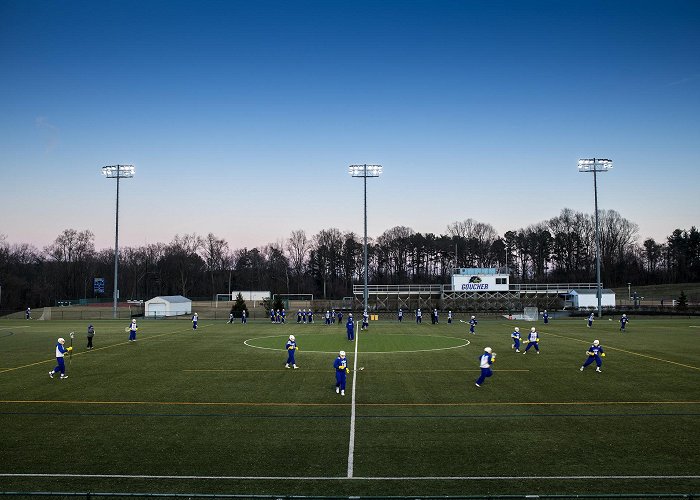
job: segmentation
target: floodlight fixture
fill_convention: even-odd
[[[383,170],[383,167],[380,165],[369,165],[366,164],[362,165],[353,165],[349,166],[349,174],[354,177],[379,177]]]
[[[600,237],[598,211],[597,180],[597,172],[606,172],[612,169],[612,160],[608,159],[593,158],[591,159],[579,159],[578,164],[578,171],[584,173],[593,172],[594,184],[595,216],[596,261],[596,276],[597,302],[598,318],[602,317],[602,296],[601,273],[600,244]]]
[[[363,164],[361,165],[349,165],[349,174],[353,177],[364,179],[364,235],[363,248],[364,256],[363,260],[364,264],[364,288],[363,293],[364,311],[368,311],[368,251],[367,242],[368,238],[367,233],[367,177],[379,177],[383,171],[383,167],[379,165]]]
[[[115,230],[114,272],[113,295],[113,318],[118,319],[118,300],[119,296],[118,285],[118,271],[119,251],[118,242],[119,220],[119,182],[121,178],[132,178],[135,174],[135,167],[132,165],[114,165],[110,166],[106,166],[102,168],[102,174],[107,178],[117,178],[116,189],[116,207]]]

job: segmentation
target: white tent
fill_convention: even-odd
[[[566,295],[566,299],[567,304],[574,308],[597,308],[598,304],[597,299],[597,289],[573,289]],[[615,307],[615,294],[613,290],[609,289],[601,289],[601,307]]]
[[[184,296],[178,295],[173,296],[157,296],[145,302],[145,317],[155,318],[182,315],[189,315],[192,311],[192,301]]]

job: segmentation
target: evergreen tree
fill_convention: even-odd
[[[242,311],[246,310],[246,312],[249,317],[247,306],[243,298],[241,293],[238,293],[236,297],[235,301],[231,309],[231,311],[235,317],[241,317]]]
[[[687,298],[683,290],[682,290],[680,295],[676,304],[676,307],[678,311],[683,311],[687,310]]]

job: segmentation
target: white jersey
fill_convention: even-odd
[[[490,355],[487,353],[485,353],[481,356],[480,361],[480,368],[489,368],[490,366],[489,361]]]

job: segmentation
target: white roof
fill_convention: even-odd
[[[156,300],[161,300],[166,302],[175,303],[184,303],[191,302],[191,300],[181,295],[175,295],[173,296],[158,296],[153,298],[148,301],[149,302]]]

